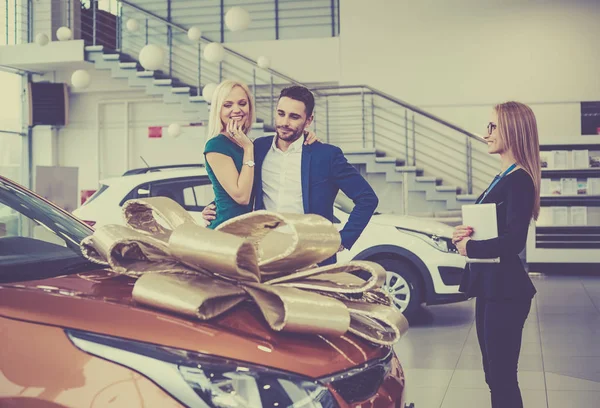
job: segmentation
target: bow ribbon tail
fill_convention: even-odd
[[[339,300],[294,288],[282,287],[250,283],[246,283],[243,288],[254,300],[260,309],[265,319],[271,328],[276,331],[285,331],[340,336],[347,332],[350,325],[350,315],[345,305]]]
[[[249,297],[242,288],[223,280],[214,277],[201,275],[159,274],[144,274],[135,283],[132,296],[135,301],[153,307],[205,320],[218,316],[245,300]]]
[[[346,306],[350,312],[351,320],[349,331],[358,336],[376,344],[390,346],[396,343],[407,331],[409,327],[408,321],[401,312],[391,307],[379,304],[349,301],[342,301]]]

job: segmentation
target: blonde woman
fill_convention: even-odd
[[[214,228],[226,220],[248,212],[252,209],[250,202],[254,178],[254,146],[252,140],[248,137],[248,133],[255,120],[255,109],[251,94],[247,86],[239,81],[225,80],[218,85],[214,92],[210,114],[207,136],[208,140],[204,151],[208,176],[212,183],[215,196],[215,202],[218,209],[218,217],[210,224],[209,228]]]
[[[495,264],[481,263],[468,263],[459,289],[471,297],[476,297],[476,328],[482,356],[486,382],[491,390],[492,408],[518,408],[523,406],[517,378],[517,369],[523,329],[536,290],[520,260],[519,253],[524,249],[531,220],[537,219],[540,209],[540,186],[541,172],[538,133],[535,115],[529,106],[516,102],[508,102],[496,106],[493,111],[486,138],[489,154],[499,154],[501,159],[501,170],[484,193],[478,198],[477,203],[496,203],[499,237],[487,240],[474,240],[470,238],[473,231],[471,227],[462,225],[455,228],[453,240],[460,254],[473,258],[500,258],[500,263]]]

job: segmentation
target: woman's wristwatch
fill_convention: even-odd
[[[242,164],[249,166],[249,167],[253,167],[255,166],[255,162],[251,160],[245,162]]]

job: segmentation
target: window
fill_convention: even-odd
[[[202,209],[208,204],[214,200],[214,194],[212,184],[206,184],[190,187],[188,187],[183,190],[184,200],[184,205],[186,208],[191,207],[199,207]]]
[[[214,195],[212,185],[207,176],[192,177],[157,181],[140,185],[133,189],[121,202],[121,207],[128,199],[151,197],[166,197],[173,200],[189,211],[201,211],[208,204],[214,200]]]
[[[79,245],[81,240],[93,232],[73,218],[22,189],[9,183],[0,180],[0,282],[28,280],[60,275],[79,271],[83,269],[99,267],[83,258]]]

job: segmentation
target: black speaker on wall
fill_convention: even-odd
[[[68,119],[68,91],[67,84],[63,83],[29,82],[29,126],[39,125],[62,126],[67,125]]]

